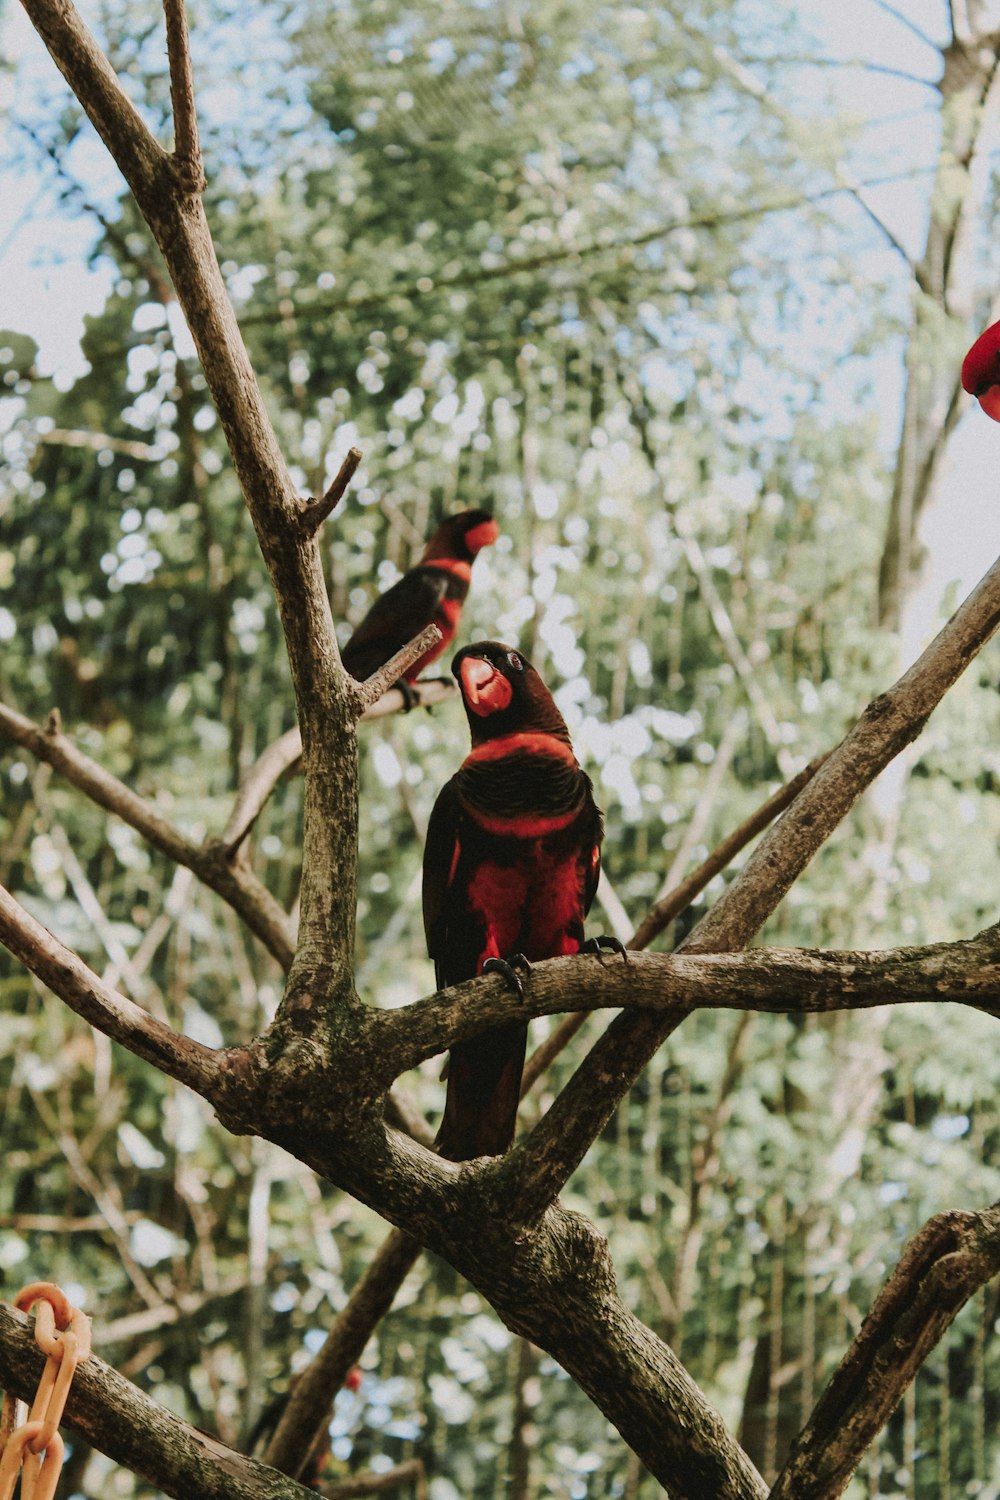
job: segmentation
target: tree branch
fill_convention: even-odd
[[[45,763],[51,765],[94,802],[130,825],[148,842],[174,862],[190,869],[200,880],[230,904],[283,967],[287,968],[294,953],[294,930],[285,912],[260,880],[246,867],[231,861],[231,850],[216,841],[199,844],[185,836],[148,802],[78,749],[60,730],[54,714],[46,731],[5,704],[0,703],[0,732]]]
[[[187,1085],[203,1096],[210,1098],[219,1073],[219,1053],[176,1032],[106,984],[75,955],[29,914],[4,888],[0,886],[0,941],[83,1019],[167,1075]]]
[[[337,474],[322,497],[303,503],[301,512],[302,526],[309,535],[315,533],[324,520],[333,512],[345,493],[363,457],[362,452],[358,447],[351,447],[348,452]]]
[[[405,1277],[422,1251],[419,1243],[398,1229],[391,1231],[353,1288],[318,1354],[297,1379],[265,1453],[265,1462],[297,1478],[306,1464],[315,1441],[328,1424],[336,1393],[342,1386],[351,1367],[357,1363],[377,1322],[387,1313]]]
[[[185,0],[164,0],[164,7],[169,65],[171,102],[174,122],[174,159],[182,186],[187,193],[198,194],[203,193],[206,183],[199,138]]]
[[[442,633],[436,624],[430,624],[402,648],[371,676],[358,686],[355,696],[358,718],[362,717],[365,711],[374,706],[391,686],[400,680],[405,672],[410,667],[442,639]]]
[[[133,137],[150,138],[122,94],[114,75],[70,0],[25,0],[26,10],[122,170],[163,255],[194,341],[274,587],[284,632],[303,741],[305,780],[303,855],[299,941],[279,1015],[279,1028],[292,1023],[297,998],[322,986],[330,996],[322,1016],[313,1016],[313,1030],[318,1046],[328,1046],[337,1023],[355,1003],[351,974],[356,906],[357,758],[351,680],[340,662],[318,546],[300,533],[301,503],[276,438],[222,278],[200,196],[182,193],[165,155],[156,147],[155,172],[135,150]]]
[[[70,0],[25,0],[25,8],[60,71],[83,104],[95,128],[137,195],[155,190],[169,176],[170,159],[152,136],[141,116],[122,88],[110,64]]]
[[[1000,1270],[1000,1203],[978,1213],[955,1210],[934,1216],[911,1240],[791,1450],[791,1455],[772,1489],[769,1500],[835,1500],[847,1486],[865,1449],[886,1423],[908,1385],[967,1300]]]
[[[723,840],[695,870],[657,902],[638,926],[628,945],[630,949],[640,950],[645,948],[682,912],[687,909],[715,876],[728,866],[738,853],[788,807],[826,761],[829,751],[812,759],[806,766],[762,803],[750,816]]]
[[[76,1370],[65,1407],[65,1423],[114,1461],[151,1480],[157,1488],[181,1500],[196,1496],[201,1500],[304,1500],[314,1493],[258,1461],[242,1455],[170,1413],[93,1354]],[[0,1385],[28,1403],[33,1399],[46,1358],[35,1342],[28,1319],[0,1301]]]
[[[287,772],[300,769],[302,749],[300,732],[297,725],[287,731],[264,750],[244,779],[237,794],[232,812],[220,839],[226,854],[231,857],[247,835],[283,775]],[[413,707],[428,708],[457,697],[457,684],[446,679],[429,678],[408,685]],[[391,687],[374,703],[367,707],[362,715],[362,722],[378,719],[406,710],[407,703],[401,690]]]
[[[695,1009],[732,1009],[766,1013],[821,1014],[914,1002],[955,1002],[992,1014],[1000,1014],[1000,926],[992,926],[971,939],[918,947],[865,951],[837,951],[761,948],[732,952],[633,953],[626,960],[576,955],[533,964],[520,998],[499,975],[466,981],[406,1006],[377,1014],[378,1051],[394,1076],[469,1038],[513,1022],[564,1011],[570,1003],[584,1011],[608,1008],[669,1012],[674,1024]]]

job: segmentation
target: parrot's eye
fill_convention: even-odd
[[[524,664],[522,658],[515,652],[512,651],[508,653],[508,662],[513,669],[519,672],[523,670]]]

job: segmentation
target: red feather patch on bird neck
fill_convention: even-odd
[[[554,735],[540,731],[526,731],[502,735],[487,741],[473,749],[466,758],[466,764],[501,759],[511,753],[521,750],[529,753],[559,758],[574,766],[578,765],[572,746]]]
[[[434,557],[426,561],[427,565],[450,573],[468,584],[471,580],[471,565],[466,561],[454,558],[444,557]]]
[[[461,661],[460,672],[462,693],[469,710],[479,717],[485,717],[509,707],[513,694],[511,683],[490,662],[478,657],[467,657]]]

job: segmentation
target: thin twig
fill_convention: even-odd
[[[940,48],[912,19],[887,0],[873,0],[874,4],[885,13],[891,16],[931,49],[940,55]]]
[[[357,708],[356,716],[360,719],[366,710],[378,702],[387,690],[400,680],[408,669],[442,639],[442,631],[434,624],[430,624],[367,679],[358,685],[354,697]]]
[[[300,768],[302,749],[299,726],[293,726],[264,750],[242,782],[220,842],[230,857],[244,840],[283,775]],[[448,679],[431,678],[408,684],[411,707],[428,708],[457,696],[457,685]],[[367,707],[361,717],[363,723],[403,711],[408,706],[402,690],[391,687],[374,703]]]
[[[303,503],[302,514],[303,527],[307,534],[313,534],[327,517],[332,513],[343,497],[362,459],[362,451],[356,447],[351,447],[343,461],[337,474],[323,496]]]
[[[174,160],[185,190],[194,195],[204,191],[206,182],[199,138],[185,0],[164,0],[171,97],[174,125]]]

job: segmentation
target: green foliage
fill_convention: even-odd
[[[552,683],[607,814],[606,867],[618,895],[638,922],[679,855],[684,874],[795,766],[832,744],[893,672],[892,651],[869,625],[888,487],[866,357],[886,343],[883,293],[853,268],[858,234],[833,211],[764,211],[821,190],[820,164],[726,65],[750,57],[779,99],[795,27],[748,4],[441,6],[415,11],[382,3],[265,7],[252,24],[217,3],[194,15],[214,224],[222,263],[279,435],[304,493],[320,491],[353,441],[366,455],[350,497],[324,531],[331,599],[344,631],[412,558],[436,515],[465,503],[494,507],[504,536],[479,562],[462,633],[517,641]],[[911,1232],[932,1212],[996,1197],[997,1139],[987,1018],[914,1008],[820,1019],[694,1015],[654,1060],[565,1194],[607,1232],[629,1302],[674,1341],[696,1378],[759,1455],[782,1451]],[[63,391],[37,375],[29,339],[2,334],[0,424],[10,484],[0,504],[0,690],[35,718],[57,705],[78,744],[193,834],[221,830],[241,774],[293,717],[276,611],[204,384],[148,236],[124,198],[104,204],[93,253],[115,265],[115,289],[83,343],[91,369]],[[224,1134],[200,1104],[84,1027],[11,962],[3,970],[0,1274],[5,1291],[44,1274],[97,1313],[101,1353],[179,1412],[237,1442],[326,1329],[382,1237],[378,1221],[284,1157]],[[5,882],[45,923],[156,1013],[212,1044],[251,1037],[274,1011],[281,975],[222,905],[20,752],[0,757]],[[970,933],[994,917],[998,840],[995,669],[983,669],[953,692],[922,740],[894,836],[868,802],[823,852],[768,927],[768,940],[814,947],[916,943]],[[435,1500],[501,1494],[511,1435],[517,1353],[505,1329],[446,1265],[421,1262],[366,1353],[361,1391],[339,1395],[333,1432],[337,1471],[421,1455]],[[357,952],[360,993],[393,1006],[432,989],[417,909],[422,832],[435,795],[463,752],[461,713],[452,705],[365,729]],[[870,1493],[936,1496],[945,1446],[954,1483],[997,1495],[995,1295],[968,1311],[880,1442]],[[543,1358],[526,1386],[538,1496],[649,1494],[615,1436],[561,1371]],[[281,785],[254,831],[253,864],[288,908],[297,894],[300,786]],[[108,30],[147,37],[116,58],[153,120],[167,113],[154,10],[130,2],[107,8]],[[768,1343],[789,1365],[775,1404],[754,1406],[755,1355]],[[602,1023],[593,1019],[524,1109],[529,1122],[566,1077]],[[40,102],[38,126],[69,163],[76,122]],[[431,1117],[442,1102],[437,1061],[405,1083]],[[835,368],[857,403],[848,421],[821,400]],[[714,798],[702,805],[720,746],[731,759]],[[915,1438],[919,1462],[909,1478],[895,1478]]]

